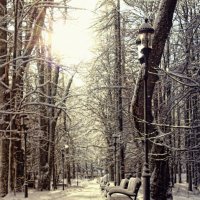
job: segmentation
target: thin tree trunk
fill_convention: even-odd
[[[4,197],[8,192],[8,173],[9,165],[8,167],[9,159],[9,133],[6,133],[3,131],[7,129],[8,122],[9,120],[9,116],[2,114],[0,116],[3,121],[3,123],[1,123],[0,138],[0,197]],[[7,110],[8,108],[8,100],[9,96],[6,92],[6,89],[7,91],[9,87],[8,84],[8,65],[4,65],[7,61],[7,30],[6,32],[7,28],[6,20],[5,20],[1,22],[1,26],[4,29],[0,29],[0,58],[1,56],[0,63],[0,77],[1,81],[0,86],[0,104],[1,110]],[[5,18],[7,10],[6,5],[7,7],[7,1],[5,0],[1,0],[0,18],[3,19]]]
[[[121,142],[119,146],[118,157],[118,166],[117,185],[121,184],[120,183],[120,180],[124,178],[125,176],[124,168],[124,164],[125,160],[124,159],[125,155],[124,154],[125,149],[123,141],[123,111],[122,92],[122,79],[123,75],[122,62],[122,51],[121,32],[121,27],[120,0],[117,0],[117,4],[115,10],[115,43],[116,47],[115,60],[115,74],[114,72],[116,86],[117,86],[115,93],[116,97],[116,117],[117,130],[116,130],[120,135],[121,140],[119,141]]]

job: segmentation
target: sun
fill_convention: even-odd
[[[56,22],[53,26],[52,41],[52,50],[54,55],[58,56],[62,59],[64,59],[66,63],[71,64],[77,64],[83,61],[90,59],[92,55],[91,51],[92,45],[92,36],[90,35],[90,31],[86,26],[86,24],[80,24],[80,21],[69,21],[69,20],[65,22],[61,21]]]

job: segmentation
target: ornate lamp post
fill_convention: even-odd
[[[150,24],[148,24],[148,19],[145,19],[145,23],[142,24],[139,28],[139,34],[136,42],[138,46],[138,52],[139,60],[141,64],[144,68],[144,147],[145,159],[144,163],[142,176],[143,178],[143,187],[144,194],[143,199],[146,200],[150,200],[150,173],[149,169],[148,150],[149,152],[148,145],[148,124],[147,109],[148,105],[147,96],[147,90],[148,70],[148,60],[152,47],[152,36],[154,32],[154,30]]]

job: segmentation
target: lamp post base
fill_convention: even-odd
[[[28,182],[26,180],[24,184],[24,190],[25,188],[24,193],[25,191],[24,195],[26,195],[23,197],[28,198]]]
[[[64,180],[63,178],[63,191],[65,189]]]
[[[148,163],[144,163],[143,171],[142,175],[143,179],[143,200],[150,200],[150,175],[151,177]]]

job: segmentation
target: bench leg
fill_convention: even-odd
[[[126,195],[131,199],[129,200],[137,200],[137,196],[130,196]]]

